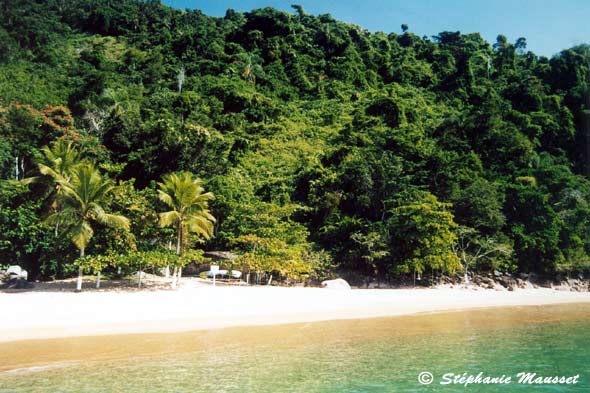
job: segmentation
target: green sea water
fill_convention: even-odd
[[[226,329],[199,332],[32,341],[0,345],[0,393],[115,392],[355,392],[590,392],[590,305],[568,305],[539,307],[505,308],[404,317]],[[466,386],[458,384],[440,385],[443,375],[448,373],[477,376],[480,372],[489,377],[511,376],[512,382],[502,385],[473,384]],[[519,384],[517,376],[521,372],[535,373],[539,376],[578,376],[578,384]],[[430,385],[419,384],[418,375],[424,371],[432,373],[434,379]]]

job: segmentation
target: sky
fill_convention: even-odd
[[[443,31],[460,31],[464,33],[479,32],[487,40],[494,43],[498,34],[505,34],[510,42],[515,42],[518,37],[527,38],[527,49],[539,55],[550,56],[572,46],[584,43],[590,43],[590,0],[413,0],[238,0],[162,0],[164,4],[183,9],[198,9],[211,16],[223,16],[228,8],[243,12],[268,6],[293,13],[292,4],[300,4],[307,13],[316,15],[328,13],[339,20],[356,24],[370,31],[397,32],[401,32],[401,24],[407,24],[410,31],[420,36],[431,36]]]

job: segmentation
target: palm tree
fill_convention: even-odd
[[[159,187],[158,194],[159,199],[172,209],[166,212],[160,213],[160,226],[164,227],[171,226],[175,226],[177,231],[177,238],[176,251],[178,255],[184,254],[184,247],[188,241],[188,236],[191,232],[200,235],[206,239],[208,239],[212,236],[215,219],[210,213],[208,206],[208,201],[213,199],[214,195],[210,192],[204,193],[201,179],[195,178],[193,174],[188,172],[182,172],[178,173],[172,173],[164,176],[161,183],[157,183]],[[175,287],[177,279],[181,274],[177,268],[174,269],[172,286]]]
[[[68,180],[73,169],[82,162],[80,153],[74,146],[72,141],[67,141],[62,139],[51,144],[51,147],[46,146],[41,149],[44,155],[44,163],[38,163],[39,170],[42,174],[55,180],[64,179]]]
[[[37,164],[42,176],[26,179],[25,182],[46,182],[50,184],[51,190],[47,198],[51,201],[51,208],[54,212],[59,210],[59,199],[63,196],[61,183],[70,181],[72,172],[78,165],[82,164],[80,152],[73,146],[73,142],[64,140],[58,140],[51,145],[51,147],[46,146],[42,148],[43,156],[43,162]],[[55,230],[56,237],[59,229],[59,223],[56,223]]]
[[[48,222],[62,225],[66,228],[65,233],[72,241],[80,251],[80,257],[85,256],[85,250],[93,235],[92,223],[96,222],[112,228],[129,229],[130,223],[126,217],[107,213],[102,205],[107,195],[112,189],[112,184],[108,179],[104,179],[92,164],[83,164],[75,167],[71,174],[71,180],[59,179],[62,195],[59,199],[61,204],[60,209],[48,217]],[[78,273],[77,291],[81,291],[82,287],[83,268],[81,266]]]
[[[263,59],[259,56],[252,54],[243,54],[237,62],[241,65],[241,69],[240,73],[243,78],[247,81],[255,85],[256,83],[256,78],[264,75],[264,70],[261,64]]]

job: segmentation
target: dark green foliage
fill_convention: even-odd
[[[31,198],[27,187],[15,181],[0,180],[0,259],[3,264],[19,264],[30,269],[31,278],[38,275],[42,264],[54,251],[51,231],[43,223],[40,217],[42,213],[42,201],[36,198]]]
[[[496,186],[483,179],[474,179],[474,181],[460,192],[455,204],[457,222],[466,226],[473,227],[483,233],[492,234],[497,233],[503,226],[505,222],[505,218],[502,212],[502,201]]]
[[[590,94],[590,46],[581,44],[549,59],[527,52],[525,37],[511,43],[501,34],[492,45],[476,33],[442,32],[432,38],[418,37],[404,23],[401,34],[372,33],[327,15],[312,16],[296,5],[293,14],[266,8],[244,13],[228,10],[224,18],[209,17],[196,10],[174,10],[156,1],[124,0],[23,1],[0,1],[0,178],[33,177],[41,147],[59,138],[77,141],[87,158],[118,182],[109,207],[130,217],[133,224],[129,233],[99,228],[92,253],[124,252],[136,248],[143,252],[174,237],[156,226],[155,182],[168,172],[188,171],[203,179],[216,198],[211,204],[216,236],[203,247],[221,249],[236,248],[249,254],[248,267],[261,269],[254,256],[267,260],[269,268],[288,276],[292,273],[274,263],[286,257],[302,275],[328,250],[339,268],[384,276],[415,271],[455,270],[457,263],[448,263],[456,223],[471,229],[473,238],[498,240],[514,249],[514,258],[503,264],[521,270],[578,272],[588,270],[590,258]],[[45,233],[40,223],[43,190],[35,186],[30,194],[11,188],[0,199],[4,241],[1,256],[13,262],[55,264],[46,240],[32,241]],[[256,251],[251,249],[256,241],[266,246]]]

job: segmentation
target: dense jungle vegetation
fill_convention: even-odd
[[[575,46],[548,59],[527,51],[525,37],[510,43],[503,34],[490,44],[477,33],[443,32],[431,37],[418,37],[404,24],[398,33],[371,33],[361,27],[337,21],[328,14],[313,16],[294,4],[292,14],[266,8],[240,14],[230,9],[223,18],[209,17],[199,11],[175,10],[156,1],[66,0],[0,0],[0,201],[0,264],[21,264],[36,277],[69,277],[90,254],[109,261],[99,268],[127,261],[129,255],[156,255],[178,245],[182,255],[191,250],[235,250],[241,269],[274,273],[283,277],[321,276],[339,270],[383,279],[441,272],[462,274],[465,269],[577,274],[590,270],[590,45]],[[194,185],[198,195],[207,195],[211,231],[177,227],[172,215],[167,225],[160,215],[172,207],[161,194],[170,189],[171,176]],[[90,206],[77,221],[63,215],[79,208],[76,196],[90,188],[97,189],[100,210]]]

